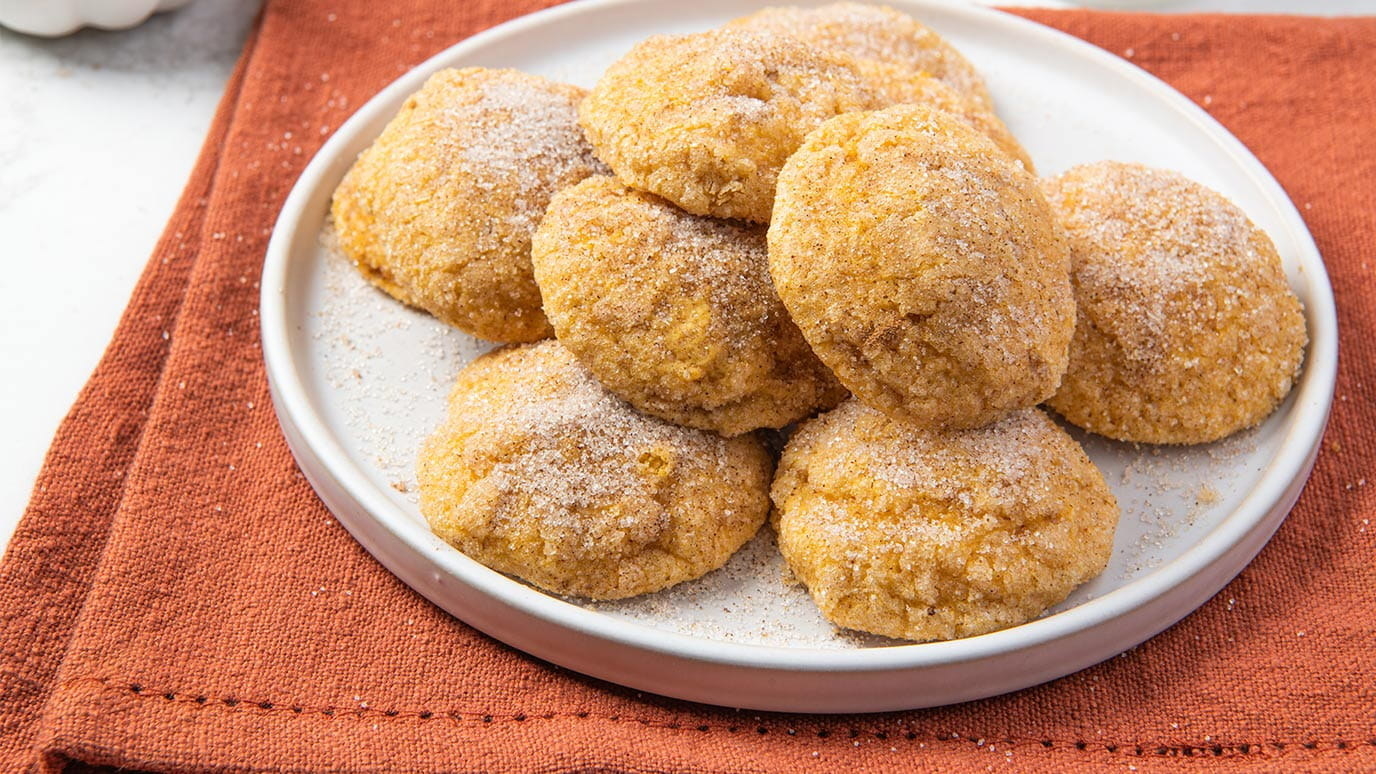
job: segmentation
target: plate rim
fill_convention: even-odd
[[[317,412],[291,353],[286,283],[294,246],[310,200],[354,138],[390,104],[415,91],[430,74],[473,50],[533,28],[644,1],[640,0],[579,0],[518,17],[457,42],[410,69],[366,101],[324,143],[295,182],[275,224],[265,256],[260,291],[260,331],[266,371],[279,421],[290,422],[324,467],[361,509],[417,557],[491,598],[545,622],[644,651],[717,664],[773,671],[846,672],[904,670],[974,661],[1053,642],[1123,616],[1197,577],[1261,526],[1300,476],[1306,476],[1325,427],[1336,386],[1337,320],[1330,280],[1314,239],[1291,199],[1260,160],[1212,116],[1165,82],[1093,44],[1028,19],[972,5],[964,6],[940,0],[886,0],[892,5],[920,15],[924,8],[964,16],[1069,52],[1153,92],[1160,101],[1220,145],[1238,171],[1243,172],[1285,220],[1298,249],[1298,266],[1309,284],[1304,304],[1310,339],[1300,380],[1293,390],[1292,420],[1258,484],[1221,522],[1174,559],[1129,582],[1075,607],[1007,629],[956,640],[856,649],[834,649],[725,642],[662,630],[581,607],[510,579],[453,549],[398,508],[370,483]],[[1216,593],[1255,557],[1255,552],[1208,594]],[[1194,612],[1196,606],[1161,624],[1162,629]]]

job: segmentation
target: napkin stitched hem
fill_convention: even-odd
[[[144,699],[184,705],[196,709],[216,709],[227,712],[282,713],[367,720],[429,721],[487,725],[541,721],[570,721],[591,720],[701,733],[772,733],[768,726],[755,724],[683,723],[647,717],[600,714],[588,711],[558,712],[511,712],[464,710],[403,710],[353,706],[313,706],[307,703],[234,696],[211,696],[204,693],[166,690],[134,681],[122,681],[106,677],[75,677],[62,681],[62,685],[94,684],[109,692],[127,692]],[[791,737],[811,735],[823,740],[835,735],[855,739],[863,736],[883,741],[959,743],[974,747],[999,746],[1039,747],[1046,750],[1097,751],[1142,757],[1210,756],[1217,758],[1255,756],[1282,757],[1287,750],[1341,754],[1365,747],[1376,748],[1376,738],[1361,740],[1346,739],[1245,742],[1216,740],[1207,736],[1198,744],[1152,741],[1113,741],[1015,736],[983,736],[953,733],[948,735],[919,734],[902,728],[885,730],[880,726],[859,724],[840,727],[833,723],[807,721],[804,715],[783,732]]]

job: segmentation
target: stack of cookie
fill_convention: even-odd
[[[343,251],[377,287],[479,338],[518,343],[478,359],[459,376],[445,421],[420,454],[421,509],[437,534],[475,559],[555,593],[606,600],[656,591],[718,568],[772,516],[782,554],[828,618],[840,626],[916,641],[972,636],[1035,618],[1107,566],[1119,511],[1105,480],[1076,442],[1037,406],[1046,403],[1070,422],[1123,441],[1205,443],[1262,421],[1290,391],[1305,347],[1304,322],[1269,239],[1224,198],[1173,173],[1116,163],[1090,165],[1038,182],[1028,155],[996,115],[980,74],[951,46],[917,21],[885,7],[842,3],[814,9],[768,9],[702,34],[652,37],[633,48],[589,92],[515,71],[474,68],[437,72],[357,161],[334,196],[333,217]],[[769,450],[788,435],[780,460]]]

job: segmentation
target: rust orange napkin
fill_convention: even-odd
[[[543,4],[541,0],[411,0],[383,5],[322,0],[269,0],[230,84],[190,183],[99,367],[62,426],[0,573],[0,763],[6,771],[88,764],[161,771],[564,771],[911,771],[1132,769],[1249,767],[1269,771],[1376,771],[1376,443],[1376,76],[1376,19],[1322,20],[1276,17],[1170,17],[1039,11],[1028,15],[1133,59],[1205,105],[1274,171],[1308,220],[1336,284],[1343,350],[1337,401],[1315,473],[1298,505],[1268,547],[1224,592],[1182,623],[1131,652],[1073,676],[1009,696],[942,709],[866,716],[819,717],[740,712],[645,696],[552,667],[492,641],[428,604],[389,575],[329,516],[292,462],[269,405],[256,325],[257,279],[270,227],[295,177],[326,136],[375,91],[427,56],[467,35]]]

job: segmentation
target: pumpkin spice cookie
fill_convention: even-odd
[[[1077,166],[1043,185],[1070,238],[1073,282],[1079,310],[1066,378],[1049,405],[1073,424],[1117,440],[1153,443],[1201,443],[1216,440],[1263,421],[1288,394],[1298,376],[1308,338],[1300,303],[1288,285],[1274,243],[1235,205],[1217,193],[1174,172],[1116,161]]]
[[[945,112],[904,104],[881,111],[840,115],[812,133],[783,168],[768,239],[770,269],[778,294],[815,352],[860,401],[900,419],[934,427],[958,428],[984,425],[1011,411],[1040,403],[1054,393],[1065,369],[1075,317],[1066,240],[1035,180],[1017,161],[994,151],[991,141]]]
[[[447,421],[423,444],[418,466],[421,510],[436,535],[477,561],[554,593],[597,599],[617,599],[659,590],[717,569],[756,532],[766,518],[772,458],[753,434],[730,439],[642,415],[604,389],[556,340],[501,349],[475,360],[460,374],[450,398]]]
[[[609,68],[580,107],[580,118],[598,155],[625,184],[659,195],[693,214],[769,222],[778,171],[810,130],[838,114],[940,98],[959,115],[974,114],[982,127],[999,134],[1008,151],[1017,154],[1016,142],[991,112],[981,112],[934,79],[908,69],[811,46],[790,37],[734,27],[687,35],[650,37]]]
[[[361,154],[334,194],[332,212],[340,246],[368,280],[389,294],[475,336],[496,341],[533,341],[551,334],[530,269],[530,238],[549,200],[556,191],[602,169],[577,122],[577,106],[585,91],[513,70],[470,68],[437,71],[407,102],[374,143]]]
[[[840,2],[814,8],[778,7],[766,8],[733,21],[728,25],[764,32],[787,35],[814,46],[848,54],[857,58],[886,63],[929,76],[941,82],[985,111],[993,112],[993,104],[982,77],[970,62],[938,34],[912,17],[885,6],[851,2]]]
[[[1023,409],[983,428],[958,431],[935,431],[895,420],[852,400],[802,426],[787,443],[772,490],[779,546],[790,567],[828,619],[841,627],[915,641],[944,640],[986,633],[1034,619],[1105,568],[1111,552],[1119,508],[1105,480],[1077,443],[1037,408]]]
[[[760,428],[778,428],[835,405],[847,394],[827,368],[816,358],[776,296],[768,275],[764,227],[692,215],[653,195],[633,190],[610,177],[591,177],[555,196],[533,242],[533,264],[546,309],[559,339],[609,389],[642,411],[671,421],[732,436]]]

